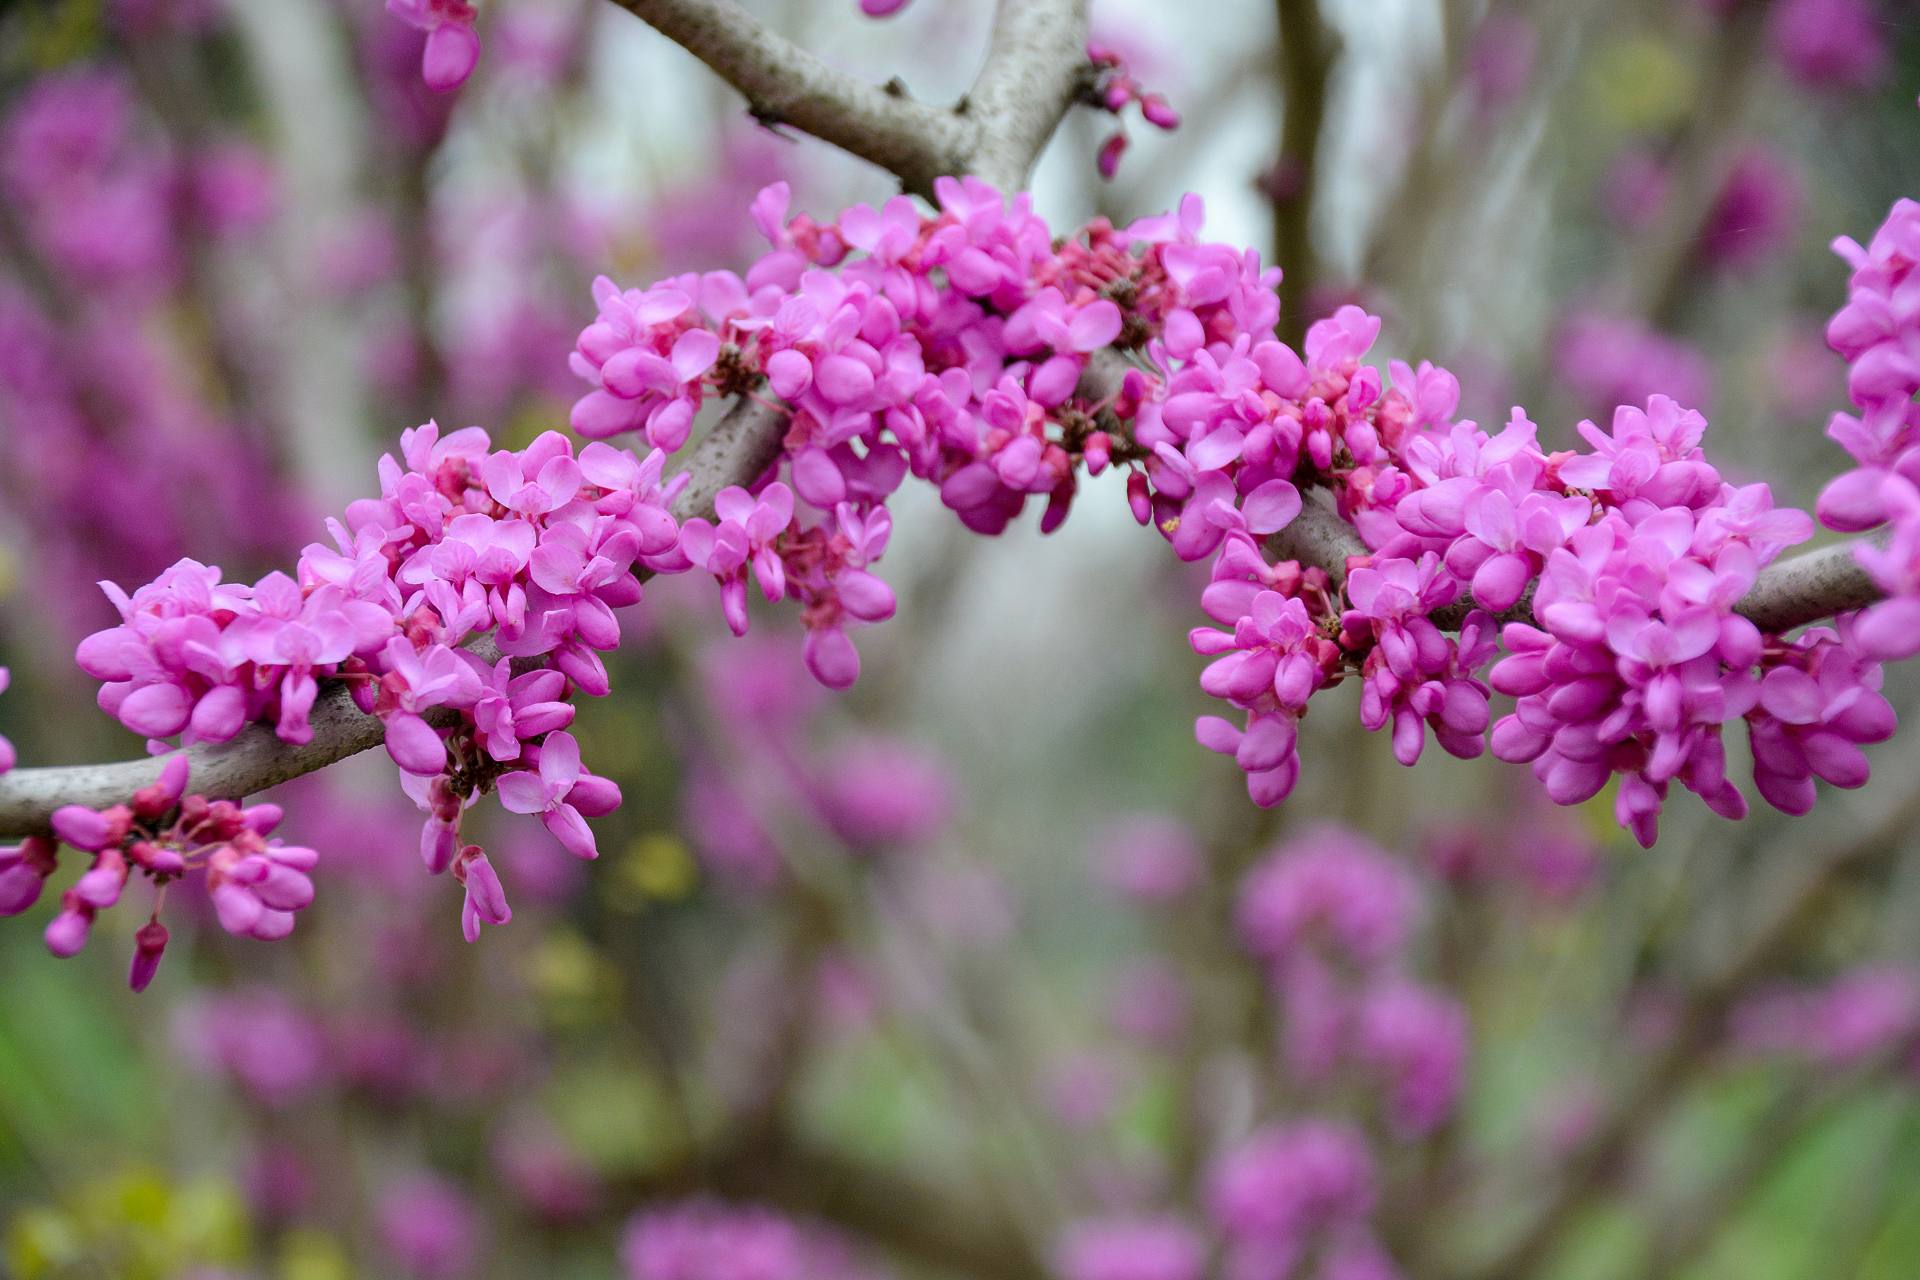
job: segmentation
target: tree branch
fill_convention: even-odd
[[[1269,191],[1274,217],[1274,261],[1284,272],[1281,282],[1281,337],[1298,347],[1312,318],[1306,304],[1320,274],[1311,225],[1328,88],[1334,57],[1334,37],[1320,13],[1319,0],[1277,0],[1277,14],[1280,31],[1278,66],[1283,100],[1282,139]]]
[[[1524,1280],[1540,1274],[1568,1227],[1588,1204],[1588,1195],[1606,1187],[1643,1128],[1660,1115],[1722,1033],[1725,1017],[1736,1001],[1768,973],[1817,920],[1837,887],[1860,871],[1905,849],[1920,806],[1920,795],[1910,795],[1870,831],[1822,860],[1741,944],[1730,960],[1691,988],[1680,1011],[1677,1030],[1630,1083],[1584,1143],[1561,1163],[1559,1178],[1535,1216],[1487,1262],[1463,1273],[1472,1280]]]
[[[839,70],[772,31],[731,0],[611,0],[692,53],[746,97],[753,115],[767,125],[788,124],[896,174],[909,190],[929,195],[934,177],[963,172],[978,130],[958,113],[913,100],[902,90],[877,86]]]
[[[1776,634],[1864,607],[1882,599],[1884,595],[1853,556],[1856,539],[1781,560],[1764,569],[1753,587],[1735,609],[1763,631]]]
[[[934,177],[973,173],[1008,191],[1024,188],[1033,164],[1082,87],[1087,33],[1087,0],[1000,0],[985,64],[968,96],[951,109],[912,100],[895,81],[880,87],[841,71],[766,28],[732,0],[611,0],[685,48],[745,96],[754,115],[764,123],[792,125],[895,174],[909,191],[930,196]]]
[[[959,110],[977,123],[978,135],[969,154],[969,171],[1008,191],[1025,187],[1033,165],[1087,80],[1088,0],[999,0],[986,62]]]

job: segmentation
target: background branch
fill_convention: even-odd
[[[1287,341],[1298,348],[1310,322],[1309,299],[1320,273],[1312,229],[1320,139],[1324,129],[1326,101],[1334,55],[1334,37],[1320,13],[1319,0],[1276,0],[1279,29],[1278,69],[1283,101],[1281,148],[1274,170],[1266,183],[1274,214],[1274,262],[1282,268],[1280,334]]]
[[[788,124],[895,174],[910,191],[929,195],[934,177],[962,171],[977,132],[956,112],[915,101],[895,82],[883,88],[843,72],[773,32],[732,0],[611,0],[692,53],[746,97],[752,114],[766,125]]]
[[[1086,55],[1088,28],[1087,0],[999,0],[986,62],[960,109],[977,123],[979,134],[969,154],[967,170],[1008,191],[1024,187],[1036,161],[1084,84],[1089,65]]]

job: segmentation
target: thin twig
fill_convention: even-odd
[[[1467,1273],[1477,1280],[1525,1280],[1538,1274],[1569,1226],[1587,1205],[1591,1193],[1606,1185],[1638,1135],[1685,1084],[1705,1052],[1720,1036],[1725,1013],[1798,940],[1824,907],[1831,892],[1846,878],[1908,846],[1914,819],[1920,816],[1920,793],[1914,793],[1872,830],[1823,860],[1744,941],[1736,955],[1692,990],[1681,1011],[1678,1029],[1629,1086],[1587,1140],[1565,1160],[1560,1180],[1530,1223],[1489,1261]]]

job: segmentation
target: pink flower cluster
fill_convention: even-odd
[[[1756,775],[1764,796],[1784,809],[1803,810],[1815,775],[1845,786],[1866,778],[1858,747],[1891,731],[1874,665],[1860,661],[1850,628],[1787,642],[1763,636],[1733,609],[1765,565],[1812,530],[1803,513],[1775,510],[1766,486],[1727,486],[1699,449],[1706,421],[1663,395],[1616,413],[1611,433],[1581,424],[1588,451],[1545,453],[1521,410],[1497,436],[1452,419],[1459,388],[1444,370],[1393,364],[1390,383],[1360,363],[1379,322],[1350,307],[1309,331],[1305,361],[1273,341],[1205,348],[1169,380],[1158,424],[1185,431],[1185,461],[1235,457],[1231,493],[1269,473],[1243,469],[1247,446],[1301,448],[1283,456],[1282,475],[1310,466],[1374,554],[1349,568],[1343,605],[1320,578],[1286,563],[1271,566],[1235,520],[1258,519],[1260,489],[1210,519],[1232,545],[1220,556],[1202,606],[1234,632],[1195,631],[1195,650],[1217,656],[1202,687],[1248,711],[1245,729],[1208,716],[1198,724],[1202,744],[1237,756],[1260,803],[1284,798],[1298,772],[1295,724],[1311,695],[1355,672],[1363,678],[1362,721],[1370,728],[1392,727],[1397,758],[1417,760],[1427,729],[1453,755],[1478,756],[1491,713],[1479,669],[1496,653],[1493,613],[1510,616],[1492,686],[1521,700],[1493,730],[1495,754],[1531,763],[1556,802],[1578,803],[1620,774],[1619,820],[1650,843],[1668,786],[1676,778],[1730,817],[1745,809],[1727,776],[1721,726],[1745,716],[1764,751]],[[1443,634],[1432,615],[1450,606],[1460,620],[1456,638]],[[1151,400],[1141,413],[1136,440],[1155,441]],[[1174,355],[1172,322],[1154,352]],[[1186,513],[1172,535],[1181,550]],[[1213,533],[1188,546],[1211,549]]]
[[[1128,106],[1137,104],[1143,119],[1161,130],[1172,131],[1179,126],[1180,116],[1163,95],[1147,90],[1133,71],[1126,56],[1115,46],[1095,40],[1087,45],[1087,55],[1094,71],[1095,81],[1088,95],[1091,102],[1117,118],[1122,116]],[[1123,129],[1117,129],[1101,145],[1097,154],[1097,166],[1102,177],[1112,180],[1129,141]]]
[[[62,896],[59,910],[45,929],[46,946],[56,957],[71,957],[84,948],[99,912],[117,906],[134,876],[144,876],[155,888],[148,921],[137,930],[129,982],[134,991],[143,991],[155,976],[170,936],[158,917],[171,883],[201,872],[220,925],[234,935],[270,940],[286,936],[293,929],[295,913],[313,901],[314,889],[308,874],[318,861],[315,851],[269,838],[283,816],[279,806],[265,803],[247,807],[186,792],[190,765],[184,754],[166,761],[156,781],[120,804],[98,811],[78,805],[65,805],[53,814],[54,839],[32,836],[17,846],[0,849],[0,915],[16,915],[34,905],[57,866],[59,843],[92,857],[88,868]]]
[[[1788,73],[1812,89],[1855,90],[1872,87],[1882,79],[1890,58],[1887,29],[1890,23],[1878,10],[1875,0],[1773,0],[1766,33],[1773,52]]]
[[[1383,1276],[1395,1276],[1367,1228],[1377,1192],[1374,1160],[1360,1131],[1335,1122],[1308,1120],[1259,1130],[1219,1158],[1209,1173],[1207,1201],[1211,1215],[1228,1242],[1224,1274],[1230,1280],[1250,1280],[1298,1274],[1295,1269],[1310,1258],[1320,1258],[1318,1276],[1336,1278],[1362,1258],[1384,1264]]]
[[[253,585],[221,583],[218,570],[186,560],[130,596],[106,583],[123,623],[83,640],[77,655],[82,668],[103,682],[100,704],[138,734],[189,741],[229,741],[251,722],[264,721],[287,743],[311,740],[311,714],[323,680],[346,682],[359,709],[385,721],[386,745],[410,795],[426,814],[422,857],[435,874],[450,867],[467,892],[463,916],[467,936],[510,916],[497,877],[481,851],[458,841],[460,815],[482,791],[497,789],[505,808],[537,817],[568,850],[586,859],[597,853],[586,819],[606,814],[620,803],[617,786],[584,770],[569,725],[574,692],[604,695],[609,682],[598,652],[616,647],[621,633],[613,610],[640,599],[640,572],[683,568],[678,529],[666,506],[682,482],[661,486],[662,454],[643,460],[601,443],[576,455],[567,439],[549,432],[522,451],[491,450],[486,434],[474,427],[446,437],[432,424],[402,435],[402,460],[382,460],[382,497],[358,502],[331,528],[334,543],[307,546],[294,578],[275,572]],[[504,656],[489,663],[466,646],[490,633]]]
[[[1174,1217],[1093,1219],[1075,1223],[1064,1232],[1057,1251],[1056,1268],[1063,1280],[1203,1280],[1208,1252],[1203,1238],[1188,1224]]]
[[[1866,248],[1843,236],[1833,246],[1852,268],[1847,302],[1827,326],[1827,343],[1848,361],[1848,392],[1857,413],[1835,413],[1827,433],[1850,454],[1856,466],[1830,483],[1820,496],[1816,511],[1824,525],[1844,531],[1866,530],[1890,522],[1893,530],[1883,544],[1861,543],[1855,553],[1888,598],[1861,613],[1853,634],[1863,652],[1877,659],[1907,658],[1920,651],[1920,402],[1920,307],[1914,300],[1920,280],[1920,202],[1899,200]]]
[[[1920,1036],[1920,974],[1907,967],[1882,965],[1857,968],[1822,985],[1762,990],[1735,1008],[1730,1021],[1735,1044],[1750,1052],[1808,1058],[1831,1069],[1858,1066],[1882,1054],[1897,1053],[1909,1069],[1920,1075],[1920,1049],[1916,1049],[1916,1036]]]
[[[824,684],[842,688],[857,677],[860,661],[847,632],[892,616],[895,596],[870,569],[885,551],[891,524],[883,504],[909,473],[938,485],[945,503],[978,533],[1001,532],[1034,496],[1047,499],[1047,529],[1064,519],[1074,494],[1076,462],[1104,467],[1113,443],[1073,398],[1091,353],[1122,338],[1122,310],[1104,291],[1139,267],[1123,234],[1097,226],[1092,242],[1054,252],[1050,233],[1022,195],[1009,204],[977,179],[938,181],[939,214],[928,217],[906,198],[848,210],[833,224],[786,216],[785,184],[763,191],[752,212],[774,247],[742,277],[725,272],[677,277],[638,291],[598,282],[599,319],[581,334],[573,367],[594,387],[573,406],[573,428],[595,439],[635,430],[664,450],[679,448],[708,395],[746,393],[763,384],[792,411],[782,459],[754,484],[722,494],[712,520],[689,521],[680,546],[689,561],[719,581],[729,625],[743,633],[749,580],[770,600],[795,599],[808,629],[807,665]]]
[[[729,1280],[750,1276],[757,1280],[878,1280],[882,1274],[861,1263],[845,1241],[827,1229],[789,1219],[768,1210],[701,1200],[668,1205],[642,1211],[629,1223],[621,1252],[627,1280]]]
[[[428,87],[437,91],[448,91],[458,87],[470,77],[478,62],[481,45],[475,28],[478,12],[471,0],[386,0],[387,11],[396,19],[426,34],[421,60],[421,75]]]
[[[1356,1068],[1377,1082],[1385,1094],[1387,1115],[1401,1132],[1427,1134],[1449,1117],[1464,1080],[1467,1039],[1466,1015],[1454,1000],[1413,983],[1403,972],[1422,890],[1410,872],[1384,851],[1354,832],[1328,826],[1311,829],[1277,847],[1250,871],[1240,889],[1236,917],[1244,946],[1263,964],[1287,1014],[1283,1029],[1290,1069],[1305,1082],[1325,1081],[1342,1067]]]
[[[1553,460],[1556,489],[1593,495],[1595,521],[1571,532],[1548,556],[1531,607],[1538,626],[1510,622],[1502,636],[1510,654],[1491,673],[1494,687],[1519,699],[1516,712],[1494,727],[1493,748],[1502,759],[1529,762],[1557,804],[1579,803],[1620,774],[1615,815],[1644,844],[1652,844],[1667,786],[1677,779],[1725,817],[1743,817],[1746,802],[1728,778],[1721,726],[1750,712],[1766,716],[1755,668],[1766,671],[1776,656],[1755,626],[1733,610],[1768,562],[1812,532],[1804,513],[1774,510],[1767,486],[1726,486],[1698,448],[1706,421],[1664,397],[1655,397],[1644,411],[1622,407],[1609,434],[1582,423],[1594,454]]]
[[[385,721],[387,747],[426,818],[422,858],[462,883],[467,936],[510,916],[496,872],[458,833],[463,811],[489,789],[584,858],[596,852],[586,820],[618,805],[618,788],[581,767],[570,697],[608,691],[600,654],[621,640],[615,610],[638,601],[642,577],[697,569],[715,578],[731,630],[747,631],[749,590],[800,603],[808,669],[825,685],[844,688],[860,670],[848,630],[890,617],[894,594],[873,572],[892,531],[886,501],[910,474],[934,485],[967,528],[995,535],[1041,497],[1043,531],[1065,520],[1084,469],[1126,468],[1128,504],[1187,560],[1213,559],[1201,606],[1227,630],[1196,629],[1192,647],[1213,658],[1201,686],[1245,715],[1198,721],[1201,743],[1234,756],[1260,804],[1282,800],[1298,778],[1297,725],[1314,693],[1359,676],[1363,724],[1391,731],[1398,759],[1416,761],[1428,733],[1456,757],[1483,751],[1496,613],[1511,616],[1492,686],[1520,699],[1491,735],[1500,758],[1530,762],[1555,801],[1574,804],[1620,776],[1616,814],[1645,842],[1675,779],[1731,817],[1746,803],[1727,777],[1722,726],[1748,719],[1762,795],[1782,809],[1805,810],[1815,777],[1855,786],[1867,776],[1859,746],[1892,732],[1874,658],[1912,598],[1917,518],[1869,563],[1899,598],[1868,617],[1787,640],[1763,635],[1734,609],[1767,562],[1811,531],[1803,514],[1774,510],[1766,486],[1728,486],[1700,450],[1705,420],[1662,395],[1616,413],[1611,433],[1581,423],[1587,451],[1545,453],[1520,409],[1496,436],[1455,417],[1460,388],[1445,369],[1362,364],[1381,322],[1351,305],[1309,328],[1301,355],[1275,337],[1277,276],[1251,253],[1200,240],[1201,202],[1119,229],[1099,219],[1057,243],[1024,195],[1009,201],[979,180],[940,179],[932,214],[903,197],[824,222],[788,214],[784,184],[763,191],[752,212],[772,249],[747,271],[680,275],[640,290],[596,282],[599,317],[580,334],[571,367],[591,385],[572,410],[585,449],[549,432],[522,450],[494,450],[484,431],[411,430],[381,466],[381,496],[355,503],[288,575],[237,585],[188,560],[130,595],[108,586],[123,623],[80,644],[79,663],[102,682],[101,706],[146,737],[220,742],[263,720],[286,742],[306,742],[322,681],[345,681],[359,707]],[[1864,416],[1835,421],[1865,472],[1822,503],[1855,523],[1920,506],[1901,467],[1920,364],[1905,355],[1904,293],[1919,206],[1904,202],[1856,263],[1853,299],[1834,325]],[[718,494],[712,515],[678,523],[669,508],[687,480],[662,478],[707,398],[772,394],[789,418],[780,453],[759,477]],[[1301,516],[1304,485],[1324,488],[1370,550],[1339,574],[1268,559],[1262,543]],[[853,839],[885,842],[919,821],[841,788],[840,805],[879,821]],[[1092,366],[1107,347],[1138,356],[1116,380]],[[632,432],[654,445],[645,459],[597,439]],[[505,656],[489,664],[467,646],[487,634]]]

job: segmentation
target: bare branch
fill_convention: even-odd
[[[696,56],[746,97],[754,116],[769,125],[789,124],[897,175],[909,190],[929,194],[934,177],[963,172],[978,131],[956,112],[917,101],[900,91],[872,84],[837,69],[770,30],[732,0],[612,0]]]
[[[1854,557],[1855,540],[1780,560],[1763,571],[1752,590],[1737,605],[1735,609],[1766,633],[1779,633],[1867,606],[1883,598],[1883,594]]]
[[[842,72],[766,28],[731,0],[612,0],[694,54],[746,97],[754,115],[765,123],[792,125],[895,174],[907,189],[927,196],[938,175],[976,174],[1009,191],[1024,187],[1034,162],[1081,89],[1086,66],[1087,0],[1000,0],[986,62],[968,97],[952,109],[914,101],[895,82],[881,87]]]
[[[1034,163],[1086,82],[1087,0],[999,0],[986,62],[961,109],[978,124],[978,137],[969,155],[969,171],[1008,191],[1025,187]]]
[[[1642,1132],[1685,1086],[1723,1032],[1726,1015],[1738,999],[1776,968],[1793,943],[1816,924],[1836,889],[1863,870],[1902,851],[1920,809],[1920,795],[1909,795],[1873,828],[1816,864],[1782,901],[1773,906],[1722,966],[1691,984],[1678,1014],[1677,1029],[1646,1066],[1622,1088],[1621,1094],[1580,1146],[1559,1162],[1558,1177],[1532,1220],[1488,1261],[1463,1273],[1474,1280],[1522,1280],[1539,1275],[1569,1226],[1589,1204],[1589,1195],[1606,1186]]]
[[[1274,262],[1285,271],[1280,284],[1282,338],[1298,346],[1312,317],[1307,305],[1320,273],[1312,226],[1329,84],[1335,56],[1335,39],[1320,11],[1319,0],[1276,0],[1280,33],[1278,67],[1283,100],[1282,140],[1269,193],[1274,212]]]

